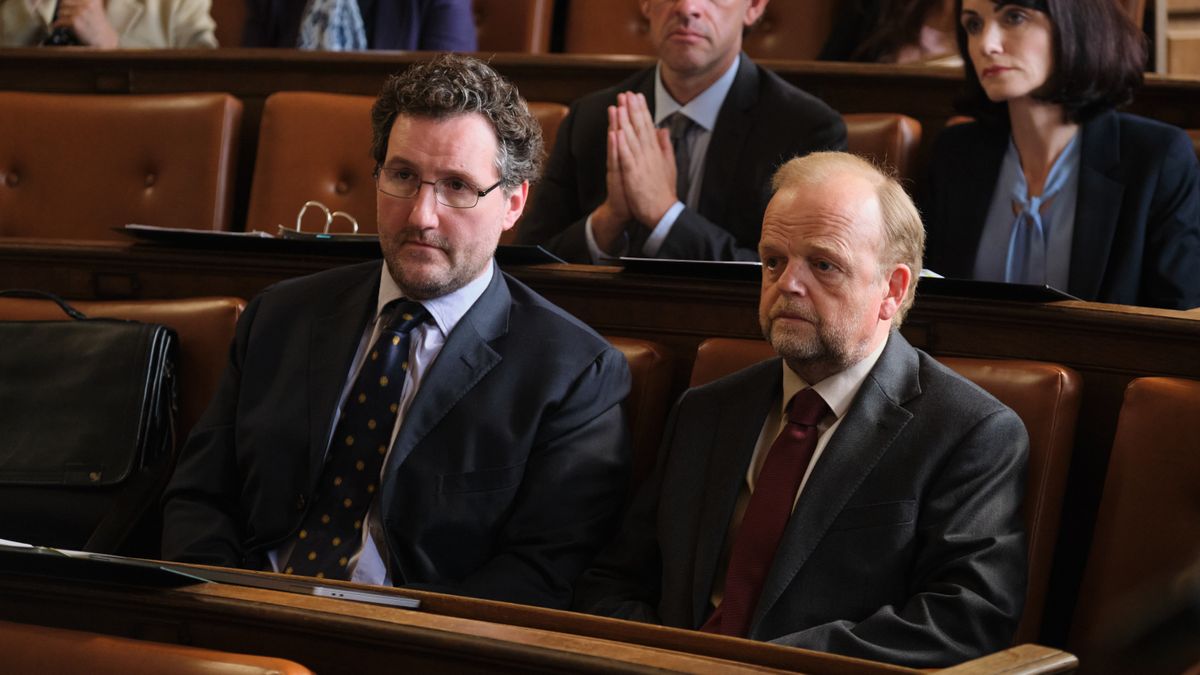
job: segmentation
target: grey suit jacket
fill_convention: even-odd
[[[384,556],[395,584],[560,608],[568,603],[571,585],[615,529],[628,483],[629,453],[625,418],[620,405],[631,385],[625,357],[594,332],[517,281],[497,271],[491,284],[449,335],[408,410],[385,465],[378,501],[386,536]],[[333,270],[275,285],[253,300],[240,320],[229,363],[216,396],[185,445],[165,497],[163,556],[171,560],[262,569],[266,553],[294,535],[317,488],[336,407],[361,336],[375,312],[380,261]]]
[[[684,208],[657,254],[663,258],[711,260],[757,260],[757,246],[763,214],[771,196],[770,178],[779,166],[795,156],[821,150],[845,150],[847,130],[839,115],[821,101],[786,82],[743,54],[734,82],[719,113],[706,156],[698,208]],[[615,104],[617,94],[628,90],[643,93],[654,110],[654,68],[650,68],[611,88],[590,94],[572,104],[570,113],[560,126],[557,139],[542,180],[532,192],[530,208],[517,228],[519,243],[539,244],[571,262],[591,262],[585,235],[586,218],[606,199],[606,155],[607,107]]]
[[[1009,646],[1024,603],[1027,549],[1020,515],[1028,441],[1022,423],[1011,410],[894,334],[813,470],[790,519],[759,598],[748,638],[920,667],[945,666]],[[574,606],[585,611],[685,628],[699,628],[711,612],[711,592],[735,503],[768,408],[779,405],[783,365],[775,358],[685,393],[672,415],[657,472],[638,494],[618,537],[577,585]]]

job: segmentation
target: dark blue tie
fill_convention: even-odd
[[[379,337],[371,348],[345,401],[330,446],[314,500],[295,539],[295,547],[284,569],[285,573],[347,580],[347,563],[361,545],[364,522],[369,505],[377,490],[383,460],[387,453],[398,411],[408,366],[411,329],[428,319],[428,311],[417,302],[393,301],[384,308],[384,324]]]

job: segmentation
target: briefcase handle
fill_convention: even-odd
[[[50,292],[33,289],[10,289],[6,290],[0,290],[0,297],[15,297],[50,300],[54,302],[70,317],[77,320],[86,320],[89,318],[85,314],[73,307],[65,300],[59,296]]]

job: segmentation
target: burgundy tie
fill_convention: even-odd
[[[815,450],[818,436],[816,425],[830,410],[813,388],[806,388],[797,393],[789,403],[787,424],[773,443],[757,479],[757,483],[735,537],[726,574],[723,600],[700,630],[745,638],[765,580],[793,507],[798,489]]]

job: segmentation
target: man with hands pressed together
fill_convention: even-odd
[[[657,66],[639,73],[615,87],[591,94],[576,102],[562,124],[547,169],[517,234],[520,243],[539,244],[573,262],[598,262],[619,255],[706,260],[754,260],[762,213],[770,196],[769,179],[774,169],[788,158],[817,150],[845,148],[845,127],[836,111],[757,65],[741,52],[743,33],[760,18],[769,0],[643,0],[641,4],[659,60]]]

